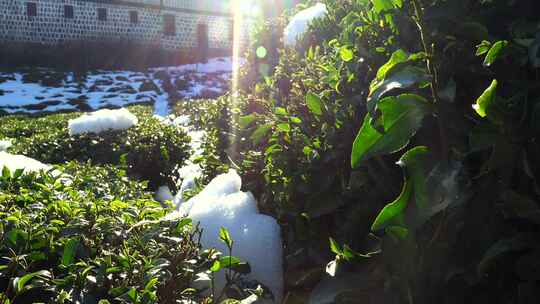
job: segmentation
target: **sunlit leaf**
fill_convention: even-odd
[[[311,92],[308,92],[306,96],[306,104],[309,110],[314,114],[318,116],[322,115],[322,102],[319,96]]]
[[[473,105],[473,107],[477,113],[479,115],[482,117],[486,117],[488,114],[489,108],[494,102],[496,97],[498,82],[494,79],[491,84],[482,94],[476,101],[475,105]]]
[[[504,40],[502,41],[498,41],[492,45],[488,52],[483,63],[484,66],[488,67],[492,65],[497,59],[501,58],[504,54],[505,49],[508,45],[508,41]]]
[[[350,48],[346,46],[342,46],[340,49],[340,56],[343,61],[347,62],[351,61],[354,57],[354,53]]]
[[[381,117],[374,118],[367,114],[363,124],[353,144],[351,159],[351,164],[353,168],[357,167],[365,160],[375,155],[391,153],[401,150],[407,145],[410,139],[417,131],[421,127],[424,117],[432,111],[430,104],[423,97],[413,94],[405,94],[395,97],[388,97],[382,100],[379,104],[379,108],[381,112]]]

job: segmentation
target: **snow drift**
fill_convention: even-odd
[[[105,109],[84,115],[78,118],[69,120],[68,124],[69,130],[69,134],[73,135],[85,133],[100,133],[109,130],[125,130],[139,123],[137,117],[124,108],[120,109],[114,110]]]
[[[268,287],[273,294],[277,304],[281,302],[283,290],[282,247],[280,228],[275,219],[269,216],[260,214],[253,194],[240,191],[241,187],[241,178],[233,169],[227,173],[217,176],[197,195],[179,206],[176,216],[187,216],[192,219],[194,223],[199,223],[203,231],[201,241],[203,246],[207,248],[216,248],[226,255],[228,252],[226,247],[219,239],[220,226],[226,228],[234,241],[233,250],[233,255],[250,264],[252,270],[247,278],[256,280]],[[216,282],[216,288],[222,289],[226,281],[222,272]]]
[[[0,140],[0,152],[2,151],[6,151],[8,148],[12,146],[12,144],[10,140]]]
[[[284,30],[284,45],[291,47],[295,46],[298,40],[305,34],[308,29],[309,24],[315,19],[322,17],[327,14],[327,9],[325,4],[321,3],[317,3],[317,4],[311,7],[301,11],[294,15]]]
[[[48,165],[42,163],[32,158],[27,157],[22,155],[11,154],[6,152],[0,152],[0,170],[6,166],[12,173],[18,169],[23,169],[25,173],[36,172],[42,170],[47,171],[51,169],[52,167]]]

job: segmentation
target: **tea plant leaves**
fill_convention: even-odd
[[[427,205],[426,180],[426,157],[428,156],[429,152],[428,148],[424,146],[419,146],[407,151],[400,159],[398,163],[405,171],[406,178],[412,182],[413,186],[415,199],[417,207],[421,209],[425,208]]]
[[[370,87],[370,93],[367,102],[368,109],[371,113],[375,110],[378,101],[388,93],[394,90],[410,88],[421,83],[430,80],[429,76],[426,74],[425,69],[412,66],[407,66],[402,69],[394,73],[383,80],[375,80]]]
[[[16,290],[19,294],[25,288],[27,283],[31,280],[36,277],[50,278],[51,274],[49,271],[45,270],[41,270],[39,271],[27,274],[19,278],[15,279],[14,283],[16,287]]]
[[[400,150],[406,146],[411,138],[417,131],[420,127],[425,116],[431,112],[431,108],[429,104],[423,97],[412,94],[403,94],[396,97],[388,97],[382,100],[379,104],[379,108],[381,112],[381,116],[377,118],[373,118],[369,114],[365,117],[364,122],[353,144],[351,159],[352,168],[356,168],[365,160],[375,155],[384,154],[395,152]]]
[[[475,105],[473,105],[473,107],[479,116],[480,115],[481,117],[485,117],[488,115],[489,107],[493,104],[496,97],[497,88],[498,84],[497,80],[493,80],[491,84],[482,94],[476,101]]]
[[[73,263],[75,257],[75,253],[79,242],[77,239],[71,239],[65,244],[62,259],[62,265],[67,266],[68,266]]]
[[[409,56],[409,54],[403,50],[402,49],[398,49],[393,53],[388,61],[382,66],[379,69],[376,76],[377,80],[382,80],[386,78],[387,76],[392,70],[395,67],[400,63],[406,62]]]
[[[492,65],[495,61],[503,56],[505,49],[508,45],[508,41],[504,40],[502,41],[498,41],[491,46],[491,47],[487,53],[487,54],[483,63],[484,66],[488,67]]]
[[[318,116],[322,115],[322,103],[321,98],[317,95],[311,92],[307,92],[309,93],[306,96],[306,104],[309,110],[314,114]]]
[[[400,194],[394,201],[384,207],[383,209],[377,216],[370,229],[373,231],[381,230],[390,225],[397,225],[402,224],[403,220],[403,213],[409,202],[412,193],[413,187],[411,182],[405,181],[404,185]]]
[[[339,51],[341,59],[346,62],[347,62],[351,61],[354,57],[354,53],[350,48],[346,46],[342,46]]]

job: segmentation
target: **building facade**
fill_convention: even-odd
[[[234,25],[229,1],[225,0],[0,0],[0,43],[34,43],[48,45],[56,45],[72,41],[122,40],[157,46],[166,50],[193,49],[228,49],[232,47]],[[241,35],[241,41],[247,40],[247,26],[244,26]]]

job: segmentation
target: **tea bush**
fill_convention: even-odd
[[[186,218],[163,219],[165,215],[173,210],[172,206],[164,207],[145,192],[146,184],[129,180],[123,170],[110,166],[99,167],[88,163],[71,162],[56,168],[61,174],[53,174],[45,172],[25,174],[20,170],[12,172],[4,168],[0,177],[0,302],[5,303],[175,303],[183,302],[211,303],[228,297],[242,299],[252,294],[261,295],[262,291],[248,291],[242,274],[249,272],[249,266],[235,257],[223,256],[213,249],[203,250],[199,242],[201,231]],[[212,274],[219,271],[228,271],[227,289],[220,295],[208,291],[209,286],[194,283],[195,279],[211,282]],[[228,231],[222,230],[221,237],[232,247]]]
[[[69,136],[67,125],[68,120],[81,115],[72,113],[64,114],[55,114],[39,117],[17,115],[0,118],[0,137],[14,138],[14,145],[10,152],[19,153],[47,163],[56,164],[72,160],[84,161],[89,160],[96,164],[113,164],[126,166],[127,172],[130,176],[143,180],[148,180],[152,189],[168,183],[172,187],[177,176],[176,168],[182,165],[189,156],[190,152],[189,144],[190,138],[185,132],[174,126],[167,126],[152,116],[152,111],[150,107],[135,106],[129,108],[139,119],[138,125],[126,130],[116,131],[108,131],[98,134],[91,133]]]
[[[234,136],[229,148],[232,163],[240,166],[247,187],[256,194],[264,210],[277,216],[285,229],[287,286],[291,303],[307,301],[309,294],[335,298],[335,303],[379,302],[384,303],[440,303],[486,302],[525,303],[538,300],[537,238],[540,192],[537,184],[539,168],[538,121],[539,93],[537,85],[538,53],[538,18],[533,12],[539,8],[537,1],[516,1],[354,0],[350,1],[324,1],[328,8],[327,16],[312,23],[309,32],[295,49],[281,49],[279,62],[267,77],[248,77],[242,93],[229,108],[239,114],[238,125],[231,123],[229,127]],[[259,75],[256,61],[249,61],[244,75]],[[323,288],[332,283],[332,291]]]

